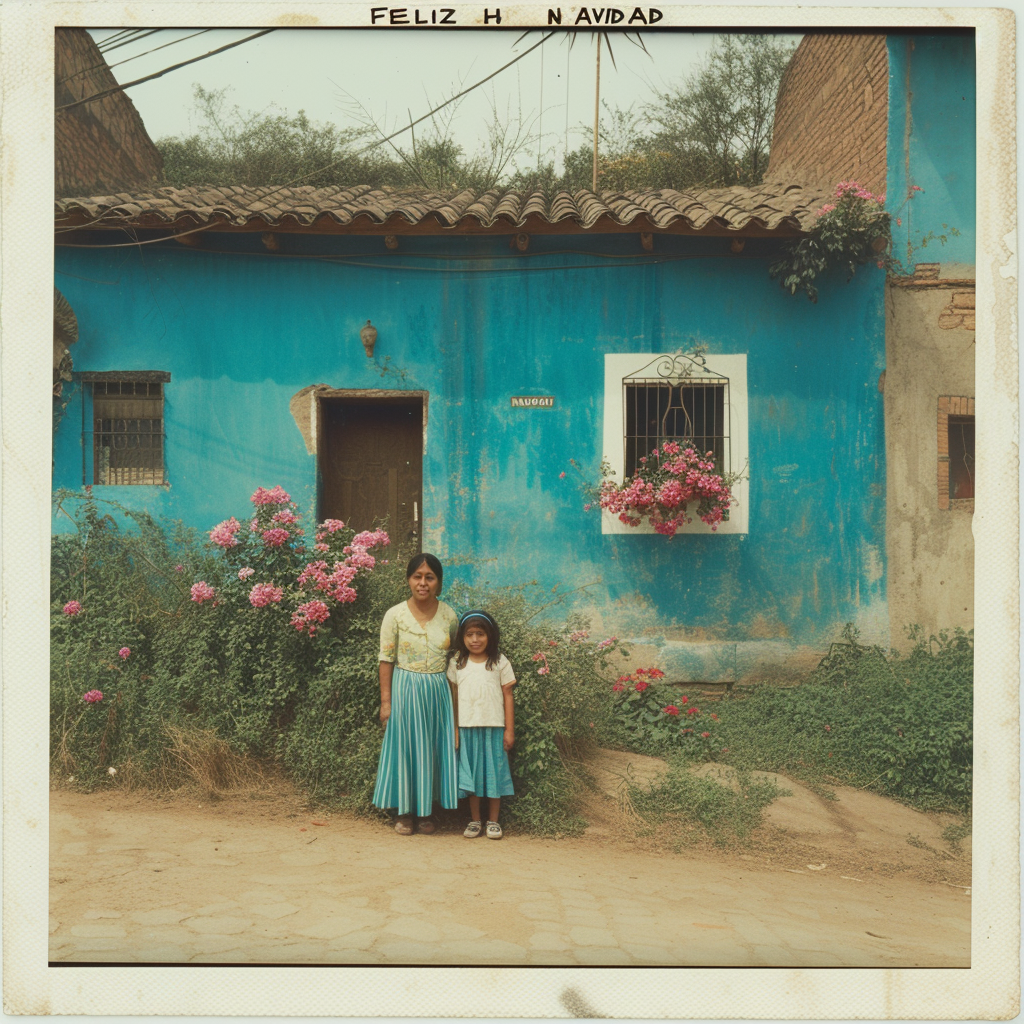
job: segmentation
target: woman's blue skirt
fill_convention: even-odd
[[[436,801],[448,809],[457,807],[457,775],[454,742],[454,718],[450,687],[445,673],[416,673],[396,667],[393,671],[391,693],[391,715],[387,721],[372,803],[384,809],[396,808],[399,815],[429,816]]]
[[[515,795],[509,767],[508,756],[503,747],[504,727],[466,727],[460,729],[460,741],[458,773],[459,797],[463,798],[471,794],[483,797],[494,798]]]

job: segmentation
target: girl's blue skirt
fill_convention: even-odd
[[[457,778],[453,708],[448,681],[444,673],[418,673],[395,667],[393,671],[391,694],[391,714],[386,725],[372,803],[379,808],[396,808],[399,815],[430,816],[435,801],[450,809],[457,807]]]
[[[503,747],[504,727],[494,727],[466,727],[460,729],[460,748],[458,754],[458,777],[459,797],[463,798],[471,794],[483,797],[494,798],[515,795],[509,767],[508,756]]]

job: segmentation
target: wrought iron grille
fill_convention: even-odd
[[[106,485],[161,484],[165,482],[164,463],[163,396],[162,383],[126,380],[92,381],[92,430],[85,439],[85,450],[93,450],[92,483]]]
[[[624,479],[634,475],[641,459],[666,440],[690,441],[702,452],[713,451],[716,468],[719,472],[731,471],[729,379],[708,369],[703,356],[676,354],[659,356],[623,380],[624,438]]]

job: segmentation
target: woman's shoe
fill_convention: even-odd
[[[486,827],[486,836],[490,839],[500,840],[502,838],[503,834],[501,827],[498,822],[492,821],[488,821]]]
[[[412,835],[415,831],[411,815],[397,816],[394,827],[395,832],[400,835]]]
[[[465,838],[475,838],[480,836],[483,830],[482,822],[478,821],[470,821],[463,834]]]
[[[417,818],[417,826],[420,834],[433,834],[436,830],[436,825],[432,818],[428,817]]]

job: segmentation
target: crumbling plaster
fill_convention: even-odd
[[[934,288],[889,287],[887,298],[887,367],[884,379],[888,499],[887,506],[888,600],[891,642],[896,646],[906,646],[904,626],[919,624],[929,632],[952,627],[973,628],[974,611],[974,560],[973,517],[969,507],[940,509],[937,479],[939,451],[937,432],[938,397],[945,395],[973,396],[975,392],[975,349],[973,332],[964,329],[948,330],[940,322],[953,297],[966,291],[961,285],[944,287],[939,281]]]

